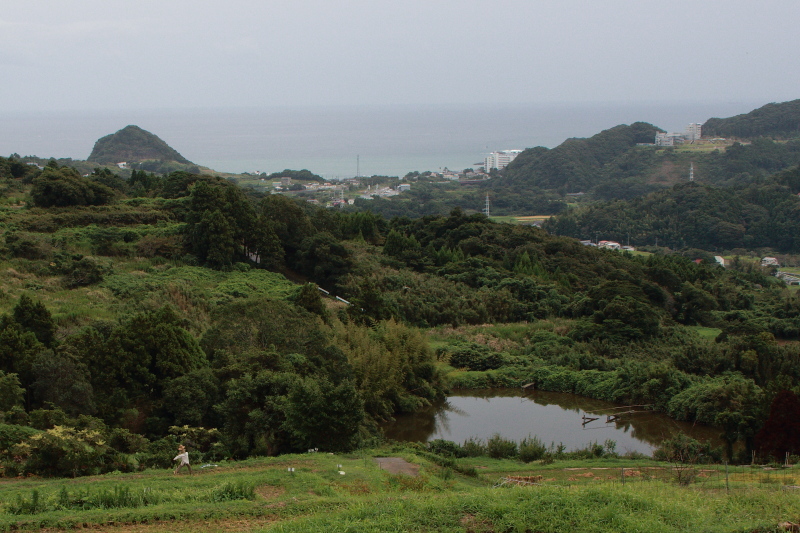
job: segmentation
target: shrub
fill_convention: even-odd
[[[487,455],[487,449],[485,445],[479,439],[470,438],[462,444],[462,449],[465,457],[478,457]]]
[[[483,371],[495,369],[503,366],[504,360],[502,354],[497,353],[484,346],[475,344],[467,346],[460,347],[451,353],[449,361],[451,366],[455,368],[465,368],[475,371]]]
[[[146,235],[139,240],[136,244],[136,250],[139,255],[150,258],[159,256],[173,259],[181,256],[185,250],[180,236],[174,235]]]
[[[36,429],[43,430],[50,429],[58,425],[65,425],[67,418],[66,412],[58,408],[53,409],[40,409],[29,411],[29,421],[28,425]]]
[[[31,436],[40,432],[40,431],[28,426],[9,424],[0,424],[0,453],[7,454],[10,448],[19,443],[25,440]]]
[[[111,267],[107,265],[100,265],[94,258],[77,256],[72,258],[65,259],[61,258],[57,259],[55,269],[64,276],[65,285],[69,288],[73,288],[91,285],[102,281],[106,273],[110,272]]]
[[[132,465],[117,454],[106,445],[100,432],[92,429],[77,429],[64,426],[57,426],[49,430],[32,435],[22,442],[13,447],[13,453],[22,459],[22,472],[46,476],[71,476],[90,475],[118,469],[129,469]]]
[[[718,449],[713,449],[709,443],[704,443],[697,440],[684,434],[679,434],[672,438],[664,440],[660,445],[653,453],[654,460],[665,461],[681,464],[690,464],[707,463],[721,460],[721,453]]]
[[[178,440],[175,436],[171,435],[170,436],[148,443],[143,451],[136,454],[136,458],[142,468],[170,468],[173,463],[173,458],[176,454],[178,444]]]
[[[586,459],[601,458],[606,456],[607,450],[606,446],[595,441],[596,442],[591,442],[584,448],[575,450],[569,453],[570,457],[581,459]],[[610,443],[614,441],[606,441]],[[615,442],[613,446],[616,446]]]
[[[547,451],[547,449],[543,442],[536,436],[529,436],[523,440],[519,445],[519,459],[524,462],[528,463],[534,461],[544,458]]]
[[[517,456],[517,443],[513,441],[503,438],[500,434],[496,433],[488,440],[486,449],[489,457],[497,459],[510,458]]]
[[[429,451],[436,454],[445,456],[456,457],[461,457],[465,456],[461,446],[454,442],[442,439],[436,439],[427,443],[427,446]]]
[[[50,247],[39,241],[29,236],[22,236],[16,233],[8,233],[5,238],[7,248],[13,257],[23,258],[33,260],[47,258],[51,251]]]
[[[115,195],[114,191],[106,186],[81,176],[77,171],[68,167],[57,168],[57,165],[49,166],[40,175],[33,179],[33,186],[31,192],[31,197],[35,205],[39,207],[57,207],[91,205],[102,205],[111,201]]]
[[[131,432],[127,429],[123,428],[114,428],[109,431],[107,436],[108,444],[114,449],[123,453],[136,453],[144,450],[149,442],[144,436]]]

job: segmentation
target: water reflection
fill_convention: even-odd
[[[470,438],[486,440],[497,432],[506,438],[519,441],[529,436],[538,436],[545,444],[562,443],[570,450],[584,447],[593,442],[603,443],[606,439],[615,440],[619,454],[632,451],[648,454],[662,441],[679,433],[685,433],[699,440],[709,441],[715,446],[720,445],[719,430],[675,421],[663,415],[635,408],[621,410],[619,405],[570,394],[541,391],[522,392],[518,389],[492,389],[476,391],[462,391],[422,411],[408,415],[399,416],[395,422],[384,426],[385,435],[393,440],[425,442],[440,438],[460,443]],[[608,421],[607,415],[627,412],[614,421]],[[584,416],[598,418],[584,424]]]

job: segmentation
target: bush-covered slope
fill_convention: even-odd
[[[120,162],[137,163],[141,161],[154,160],[168,162],[172,161],[184,164],[192,164],[157,136],[134,125],[129,125],[115,133],[100,138],[96,143],[87,161],[103,164],[115,164]]]
[[[653,125],[638,122],[631,125],[622,125],[606,130],[587,139],[569,139],[557,147],[550,150],[540,147],[525,150],[508,166],[497,181],[496,186],[514,186],[524,188],[536,187],[549,189],[561,188],[567,192],[576,192],[585,190],[592,186],[598,173],[603,166],[632,148],[638,143],[652,142],[656,132],[661,131]]]
[[[136,468],[115,455],[142,446],[173,446],[175,433],[205,435],[204,446],[225,456],[263,455],[310,449],[348,450],[377,436],[376,423],[399,412],[414,411],[445,394],[444,370],[449,363],[502,373],[496,383],[515,384],[532,378],[551,388],[652,405],[686,419],[724,425],[729,443],[749,439],[759,428],[776,387],[800,380],[800,368],[790,348],[777,345],[775,337],[800,338],[800,304],[781,282],[756,269],[726,270],[672,256],[654,255],[644,258],[584,247],[572,239],[550,235],[538,228],[491,223],[484,215],[467,216],[458,210],[415,220],[327,210],[281,195],[250,197],[230,181],[180,172],[160,177],[138,171],[108,206],[22,207],[17,201],[0,203],[2,225],[0,323],[0,410],[7,421],[40,429],[70,427],[51,437],[71,442],[101,439],[103,455],[89,457],[79,473]],[[433,351],[425,334],[432,327],[521,323],[518,339],[484,339],[482,345]],[[14,459],[15,450],[0,450],[9,472],[45,473],[40,448],[28,446],[21,462]],[[721,333],[715,344],[690,333],[686,326],[716,327]],[[33,187],[8,177],[3,192],[16,198]],[[48,178],[69,184],[72,176],[53,163]],[[98,173],[88,178],[115,185],[113,177]],[[342,298],[323,301],[318,286]]]
[[[794,138],[800,136],[800,99],[781,103],[770,103],[748,113],[728,118],[710,118],[703,125],[703,137],[726,137],[743,138],[770,137],[778,139]]]
[[[783,253],[800,253],[800,200],[797,195],[800,167],[777,174],[767,182],[756,182],[743,187],[722,188],[696,183],[685,183],[666,190],[628,200],[594,204],[564,213],[547,221],[544,227],[555,233],[583,239],[593,238],[598,234],[606,238],[641,246],[657,244],[677,248],[689,247],[712,251],[740,249],[770,248]]]

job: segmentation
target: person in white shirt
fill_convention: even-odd
[[[179,454],[172,460],[176,461],[180,461],[175,469],[174,474],[178,474],[181,469],[184,465],[186,466],[190,475],[192,474],[192,470],[189,461],[188,450],[187,452],[184,445],[179,445],[178,450]]]

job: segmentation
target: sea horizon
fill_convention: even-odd
[[[696,102],[555,104],[324,106],[211,109],[163,109],[124,111],[0,111],[0,155],[14,154],[85,160],[98,139],[134,124],[158,136],[190,161],[223,173],[266,172],[306,169],[327,179],[376,175],[401,176],[413,171],[461,170],[482,165],[483,159],[491,151],[541,146],[552,148],[572,137],[588,137],[617,125],[643,120],[668,131],[683,131],[688,123],[703,122],[712,117],[728,117],[750,111],[768,102]]]

